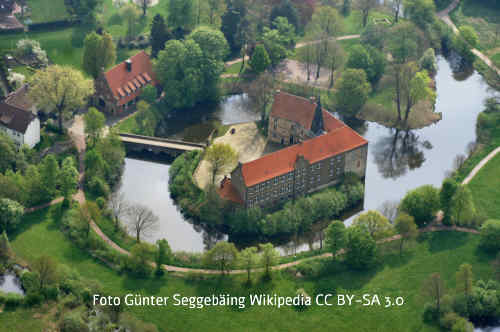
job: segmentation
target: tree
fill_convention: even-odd
[[[312,19],[307,28],[306,36],[308,40],[320,41],[312,45],[316,68],[315,73],[315,78],[318,79],[320,74],[321,67],[325,65],[330,52],[329,46],[330,47],[335,45],[328,42],[332,39],[341,33],[343,28],[343,24],[341,16],[338,14],[337,10],[329,6],[324,6],[318,8],[313,15]]]
[[[271,63],[271,61],[267,52],[265,48],[262,44],[260,44],[256,46],[256,47],[249,62],[249,64],[253,71],[257,74],[259,74],[263,72],[268,68]]]
[[[152,271],[152,267],[150,264],[149,260],[152,254],[151,246],[145,243],[138,243],[133,246],[129,260],[129,267],[131,271],[135,274],[140,277],[149,277]]]
[[[357,3],[357,8],[361,11],[363,27],[367,26],[369,14],[372,10],[377,7],[379,1],[375,0],[358,0]]]
[[[170,31],[168,29],[164,19],[161,14],[156,14],[153,19],[151,27],[150,37],[151,43],[151,54],[152,58],[156,58],[159,52],[164,49],[166,42],[172,38]]]
[[[2,198],[0,201],[0,231],[8,231],[12,230],[20,223],[22,215],[24,214],[24,207],[17,202],[7,198]]]
[[[439,273],[433,273],[429,278],[424,281],[422,289],[423,294],[428,297],[433,301],[435,301],[435,306],[438,313],[442,312],[441,311],[441,301],[445,293],[444,283],[441,278]]]
[[[388,45],[393,58],[393,62],[396,64],[403,64],[408,62],[415,59],[416,61],[419,49],[418,45],[419,43],[418,28],[413,24],[409,22],[402,22],[394,26],[390,31],[390,36],[388,41]]]
[[[237,153],[232,149],[230,145],[222,143],[216,143],[207,148],[205,152],[205,158],[210,164],[211,173],[212,177],[212,183],[215,184],[215,180],[217,175],[227,172],[229,168],[233,167],[235,163],[238,159]]]
[[[135,120],[140,134],[148,136],[154,136],[157,126],[158,121],[152,107],[144,100],[140,100],[137,104],[137,115],[135,116]]]
[[[226,0],[227,9],[222,18],[221,30],[227,40],[230,47],[232,53],[238,53],[241,49],[244,44],[245,28],[244,28],[247,22],[246,18],[247,12],[247,4],[245,0]]]
[[[146,17],[148,7],[152,4],[153,0],[139,0],[139,5],[141,8],[143,12],[143,17]]]
[[[476,48],[479,44],[479,38],[477,33],[474,29],[473,27],[469,26],[465,25],[467,26],[462,26],[459,28],[460,34],[469,44],[472,48]]]
[[[275,249],[271,243],[268,243],[264,244],[259,244],[259,248],[261,253],[261,263],[264,267],[265,271],[265,276],[269,278],[271,277],[270,271],[272,266],[276,265],[278,261],[279,255],[278,251]]]
[[[273,23],[273,30],[265,27],[262,36],[262,41],[271,61],[271,65],[275,67],[284,59],[287,57],[288,53],[287,49],[293,49],[295,42],[295,34],[294,27],[287,22],[286,18],[282,17],[278,17]]]
[[[374,85],[381,77],[384,72],[385,68],[385,62],[384,55],[378,51],[374,48],[369,46],[365,48],[364,46],[360,45],[355,45],[351,50],[347,63],[347,67],[352,68],[359,69],[363,69],[367,75],[367,79]]]
[[[84,41],[83,60],[82,67],[84,71],[95,79],[106,69],[115,63],[116,59],[116,50],[111,35],[105,32],[101,36],[95,32],[92,32],[86,36]]]
[[[374,264],[377,253],[376,242],[367,232],[359,227],[350,227],[347,231],[346,254],[346,261],[348,265],[355,269],[359,270],[369,268]]]
[[[272,22],[278,17],[283,17],[287,19],[290,24],[294,26],[295,31],[299,31],[299,19],[298,12],[293,3],[288,0],[281,0],[278,6],[273,6],[270,16],[270,21]]]
[[[393,0],[391,6],[392,4],[392,10],[394,14],[394,20],[397,24],[399,22],[399,18],[403,5],[403,0]]]
[[[169,263],[171,255],[172,254],[171,249],[166,239],[162,239],[157,241],[157,245],[158,247],[156,257],[156,275],[161,276],[159,275],[163,275],[163,270],[162,266],[165,262]]]
[[[457,290],[464,293],[464,295],[468,296],[471,294],[473,282],[473,278],[472,267],[470,264],[464,263],[460,265],[459,269],[456,274],[456,278]]]
[[[41,291],[44,287],[56,282],[58,278],[58,274],[57,270],[58,270],[57,262],[50,257],[45,255],[43,255],[36,259],[31,266],[34,272],[38,272],[39,282],[39,288]]]
[[[272,75],[268,72],[264,72],[259,75],[248,87],[246,92],[247,92],[250,101],[256,111],[260,112],[261,116],[261,121],[265,120],[267,116],[267,109],[270,103],[272,102],[274,94],[275,81]]]
[[[81,20],[83,24],[95,23],[95,10],[104,2],[101,0],[64,0],[65,5],[68,13],[77,17]]]
[[[247,284],[251,284],[251,272],[252,270],[255,266],[257,262],[258,257],[257,252],[257,248],[255,247],[248,247],[241,251],[238,259],[240,263],[240,266],[244,268],[247,272]]]
[[[473,332],[474,330],[474,325],[466,319],[462,317],[460,317],[453,325],[451,329],[452,332]]]
[[[400,212],[405,212],[411,216],[413,216],[416,224],[421,228],[434,219],[435,215],[439,208],[439,194],[437,189],[430,185],[424,185],[408,192],[403,199],[400,205]]]
[[[228,272],[236,261],[237,259],[238,252],[236,248],[233,243],[228,242],[224,241],[221,241],[216,243],[214,247],[205,253],[205,261],[210,265],[215,265],[219,268],[222,273]]]
[[[341,45],[335,40],[329,40],[327,45],[328,51],[328,56],[326,60],[326,64],[330,71],[329,86],[331,89],[334,85],[334,74],[344,63],[346,55]]]
[[[81,205],[78,209],[77,222],[80,225],[76,226],[84,233],[86,239],[88,239],[90,235],[91,226],[92,220],[97,220],[100,216],[101,213],[99,208],[96,203],[90,201],[86,201],[85,203]]]
[[[350,15],[351,12],[352,0],[343,0],[342,7],[342,15],[346,17]]]
[[[208,22],[211,26],[218,25],[217,23],[220,23],[219,17],[225,12],[226,8],[226,4],[224,0],[207,0],[208,10],[208,16],[209,22]]]
[[[2,233],[0,236],[0,264],[4,263],[8,261],[12,254],[12,253],[9,241],[5,230],[4,229]]]
[[[35,102],[39,107],[50,112],[58,112],[59,130],[63,132],[62,120],[71,112],[85,105],[86,98],[94,93],[93,81],[84,78],[82,74],[68,66],[53,65],[38,71],[31,78],[29,93],[29,98]]]
[[[423,55],[420,59],[419,62],[419,66],[420,70],[425,70],[429,73],[433,74],[437,72],[437,62],[434,49],[430,48],[425,51]]]
[[[395,221],[395,228],[398,234],[401,236],[400,241],[400,256],[402,256],[402,253],[404,242],[408,241],[414,238],[418,235],[418,230],[413,217],[405,213],[400,213],[397,217]]]
[[[59,184],[61,193],[65,199],[69,199],[71,195],[75,190],[78,184],[78,179],[79,173],[75,166],[73,158],[70,155],[63,160],[59,174]]]
[[[326,230],[325,235],[326,245],[329,249],[332,254],[333,259],[335,259],[336,255],[339,251],[341,249],[346,245],[346,228],[343,222],[338,220],[335,220],[329,224]]]
[[[399,201],[385,201],[379,208],[380,213],[386,217],[392,225],[393,222],[394,223],[398,214]]]
[[[127,40],[131,40],[135,38],[138,32],[137,25],[137,21],[140,14],[138,9],[134,2],[129,2],[124,5],[120,10],[120,14],[125,21],[127,26],[126,35]]]
[[[56,158],[53,154],[49,154],[43,159],[39,168],[40,169],[40,173],[42,189],[42,195],[48,198],[48,199],[52,199],[55,195],[57,191],[57,186],[59,175],[59,165]]]
[[[480,243],[483,248],[490,251],[496,251],[500,249],[500,220],[493,219],[489,219],[481,226],[480,231]]]
[[[176,37],[181,38],[192,29],[195,23],[194,10],[194,5],[193,0],[170,0],[169,5],[168,26],[173,30]]]
[[[130,230],[135,233],[136,239],[139,243],[141,236],[147,236],[152,231],[156,229],[158,225],[159,219],[148,207],[139,204],[135,204],[130,206],[128,210],[129,221],[128,222]]]
[[[370,210],[356,217],[353,223],[353,226],[356,226],[365,231],[373,238],[377,240],[387,237],[393,232],[392,226],[387,218],[383,216],[379,211]]]
[[[89,146],[91,147],[95,146],[95,145],[100,138],[106,123],[106,119],[103,113],[102,113],[94,107],[90,107],[87,113],[83,117],[85,125],[85,133],[88,137],[90,142]]]
[[[347,116],[353,118],[360,112],[366,101],[371,91],[371,85],[367,82],[366,73],[360,69],[346,69],[341,77],[337,82],[337,90],[336,94],[337,100],[337,106],[340,112],[341,112]]]
[[[471,225],[473,221],[476,211],[473,200],[472,195],[468,187],[464,186],[458,186],[451,200],[450,205],[450,216],[452,224],[461,225]]]
[[[27,169],[24,178],[24,182],[25,190],[27,198],[26,203],[29,207],[48,200],[46,196],[44,196],[44,191],[41,178],[40,173],[37,167],[33,165],[29,165]]]
[[[125,217],[128,213],[129,208],[129,204],[126,200],[123,192],[115,191],[111,196],[109,200],[109,208],[113,217],[114,222],[115,226],[115,232],[119,230],[120,226],[120,218]]]
[[[433,0],[405,0],[404,3],[405,12],[405,16],[408,16],[410,20],[414,22],[418,26],[423,29],[428,25],[434,22],[435,15],[436,9],[435,4]]]
[[[8,170],[14,168],[16,161],[17,156],[16,155],[16,149],[14,143],[11,138],[10,138],[2,131],[0,134],[0,173],[4,173]]]

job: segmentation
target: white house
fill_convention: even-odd
[[[0,102],[0,131],[6,133],[14,142],[18,148],[24,145],[33,148],[36,144],[40,142],[40,122],[37,116],[30,112],[8,104],[4,102]]]

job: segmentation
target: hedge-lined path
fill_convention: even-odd
[[[477,164],[464,180],[463,179],[462,185],[465,185],[469,183],[473,178],[482,168],[484,166],[494,157],[496,156],[496,154],[500,153],[500,146],[491,152]]]
[[[442,20],[449,26],[450,26],[455,34],[459,34],[459,30],[450,18],[449,13],[457,7],[461,0],[454,0],[447,8],[437,13],[437,16]],[[477,49],[473,48],[471,51],[484,62],[493,70],[500,76],[500,70],[494,64],[491,59]]]

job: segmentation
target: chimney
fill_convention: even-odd
[[[126,70],[129,72],[131,72],[132,68],[132,61],[129,59],[128,58],[125,62],[126,66]]]

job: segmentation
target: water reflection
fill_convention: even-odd
[[[432,148],[432,144],[428,141],[421,142],[419,136],[411,130],[389,129],[390,135],[380,138],[377,142],[372,142],[373,146],[372,153],[380,175],[386,178],[390,178],[395,179],[406,174],[408,170],[412,170],[421,167],[425,161],[424,150],[428,150]]]

